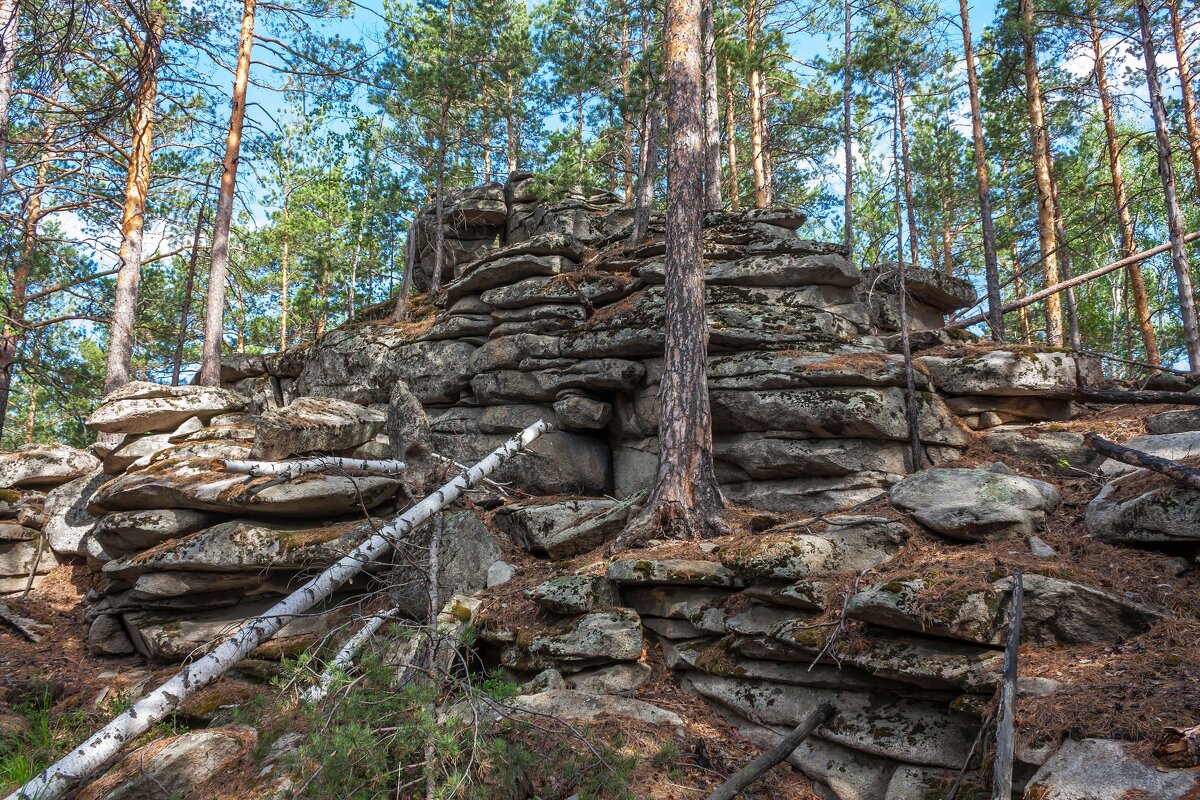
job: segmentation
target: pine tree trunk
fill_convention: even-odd
[[[761,96],[762,87],[758,62],[757,44],[760,22],[759,17],[761,0],[749,0],[746,12],[747,31],[746,38],[747,55],[750,65],[748,79],[751,119],[751,149],[755,194],[754,204],[758,209],[768,206],[766,170],[764,157],[763,120]]]
[[[726,78],[725,97],[726,102],[725,111],[725,118],[727,142],[728,178],[729,182],[730,208],[734,211],[740,210],[739,168],[737,151],[735,110],[734,106],[733,75],[732,62],[727,58],[725,65]]]
[[[759,94],[760,120],[762,151],[766,205],[770,206],[774,204],[774,194],[773,165],[771,147],[771,139],[769,126],[767,77],[765,71],[759,71]]]
[[[437,296],[441,288],[445,266],[445,204],[444,200],[445,182],[447,123],[449,112],[449,102],[444,98],[441,104],[435,185],[434,267],[428,295],[432,298]]]
[[[1137,251],[1135,232],[1125,185],[1112,97],[1108,86],[1105,61],[1094,7],[1089,6],[1088,12],[1089,32],[1094,58],[1094,75],[1101,104],[1106,136],[1108,159],[1121,239],[1119,258],[1126,258]],[[1146,363],[1156,366],[1160,365],[1161,361],[1149,307],[1147,293],[1141,265],[1135,264],[1126,268],[1139,330],[1144,346]]]
[[[915,267],[919,266],[919,256],[912,174],[905,108],[906,82],[901,71],[896,69],[896,105],[901,146],[901,160],[905,198],[911,264]]]
[[[1182,217],[1177,198],[1175,178],[1171,159],[1170,136],[1163,97],[1158,77],[1150,11],[1146,0],[1137,0],[1137,5],[1148,86],[1155,129],[1159,172],[1163,187],[1171,244],[1172,265],[1176,274],[1178,298],[1190,368],[1192,372],[1200,371],[1200,326],[1197,321],[1195,297],[1192,285],[1187,253],[1184,246]]]
[[[704,183],[705,203],[707,210],[721,210],[723,206],[721,186],[721,144],[716,55],[716,41],[714,0],[702,0],[703,36],[704,126]]]
[[[224,313],[229,265],[229,245],[235,199],[236,181],[246,102],[256,6],[256,0],[244,0],[230,122],[227,138],[214,225],[212,252],[207,294],[202,363],[197,383],[211,387],[220,385],[220,360],[224,328]]]
[[[507,158],[508,171],[510,175],[519,170],[519,153],[520,145],[519,120],[516,111],[516,99],[512,81],[511,71],[508,75],[506,112]]]
[[[25,426],[24,444],[29,445],[33,443],[35,439],[38,402],[37,394],[39,388],[35,385],[31,384],[29,387],[29,392]]]
[[[1004,318],[999,309],[1002,305],[995,231],[993,221],[988,168],[982,123],[980,98],[974,48],[969,23],[969,12],[967,0],[959,0],[961,23],[963,33],[969,100],[971,114],[973,149],[981,222],[981,229],[984,251],[986,289],[987,293],[989,326],[993,340],[1004,341]]]
[[[1186,139],[1193,171],[1193,193],[1200,198],[1200,124],[1197,119],[1196,99],[1193,90],[1193,84],[1185,38],[1185,22],[1182,18],[1178,0],[1168,0],[1167,5],[1170,12],[1171,25],[1180,78],[1183,111],[1186,128]]]
[[[119,252],[120,268],[118,273],[108,348],[104,391],[105,395],[129,382],[141,265],[145,209],[150,180],[152,149],[152,135],[157,95],[157,70],[161,59],[160,48],[163,24],[162,17],[156,12],[150,17],[150,26],[141,45],[139,64],[140,75],[136,100],[121,229],[122,238]]]
[[[668,96],[668,182],[666,264],[666,321],[664,362],[660,393],[660,454],[655,486],[645,505],[614,544],[614,548],[630,546],[653,536],[700,538],[723,533],[722,509],[725,504],[716,479],[712,454],[712,429],[707,380],[707,328],[704,304],[703,259],[703,164],[701,0],[667,0],[665,43]]]
[[[853,122],[852,105],[853,67],[852,32],[853,7],[850,0],[843,0],[844,9],[843,52],[844,59],[842,97],[843,108],[842,131],[844,154],[844,245],[849,259],[853,262],[853,198],[854,176],[852,126]]]
[[[7,191],[7,157],[9,126],[9,110],[11,99],[12,85],[15,73],[20,4],[20,0],[0,0],[0,197]]]
[[[1045,118],[1037,63],[1032,0],[1020,0],[1026,93],[1031,135],[1031,149],[1037,198],[1039,244],[1045,285],[1049,286],[1059,281],[1059,275],[1050,170],[1047,160],[1049,134]],[[1063,326],[1061,300],[1057,294],[1046,299],[1046,343],[1057,347],[1063,345]]]
[[[190,255],[184,293],[182,300],[181,315],[172,367],[172,386],[178,385],[182,367],[184,348],[186,343],[196,272],[209,189],[209,179],[206,177]],[[286,292],[286,276],[285,278],[285,294]],[[286,321],[286,305],[284,319]]]
[[[632,238],[634,244],[640,243],[646,235],[650,217],[654,203],[659,155],[660,126],[661,116],[657,107],[658,91],[657,86],[653,93],[648,97],[642,127],[642,140],[639,155],[639,171]]]

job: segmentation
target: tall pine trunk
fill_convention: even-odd
[[[5,193],[7,186],[7,159],[9,124],[9,111],[13,81],[15,73],[18,26],[19,22],[20,0],[0,0],[0,197]]]
[[[750,64],[748,80],[751,120],[751,157],[755,190],[754,203],[755,207],[762,208],[769,205],[768,189],[766,173],[764,128],[761,73],[758,59],[757,44],[760,25],[761,0],[750,0],[747,6],[746,17],[747,30],[746,39],[747,54]]]
[[[705,205],[708,210],[721,210],[723,206],[721,186],[721,155],[720,112],[718,98],[715,17],[714,0],[701,0],[703,23],[703,56],[704,122],[704,185]]]
[[[129,382],[141,265],[145,209],[150,180],[152,149],[152,135],[157,95],[157,72],[161,57],[160,50],[163,21],[157,12],[152,12],[139,55],[139,84],[135,102],[132,136],[121,227],[120,264],[112,313],[104,389],[105,395]]]
[[[1180,77],[1182,101],[1189,155],[1193,170],[1193,193],[1200,198],[1200,124],[1197,119],[1196,99],[1194,94],[1192,77],[1185,39],[1185,25],[1179,5],[1179,0],[1168,0],[1167,5],[1170,15],[1173,39]]]
[[[659,154],[660,127],[661,115],[658,108],[658,91],[657,86],[653,93],[648,97],[642,124],[642,139],[639,154],[639,171],[632,237],[633,244],[640,243],[646,236],[654,202]]]
[[[842,131],[844,154],[844,181],[845,185],[844,208],[844,226],[843,243],[849,259],[853,261],[853,201],[854,169],[853,165],[852,112],[853,61],[852,40],[852,30],[853,8],[851,0],[844,0],[843,37],[843,77],[842,98],[843,108]]]
[[[1146,0],[1137,0],[1137,6],[1150,100],[1155,129],[1159,172],[1163,187],[1171,245],[1172,265],[1176,274],[1178,298],[1190,370],[1194,372],[1200,370],[1200,326],[1197,322],[1195,298],[1191,280],[1188,258],[1183,241],[1183,224],[1177,197],[1175,178],[1171,158],[1170,135],[1163,96],[1158,77],[1155,48],[1150,11]]]
[[[220,360],[224,327],[224,313],[229,265],[229,245],[235,198],[236,182],[248,84],[256,5],[256,0],[244,0],[244,5],[230,118],[214,225],[212,253],[207,295],[202,363],[198,379],[201,385],[220,386]]]
[[[1119,258],[1123,259],[1137,252],[1135,233],[1125,183],[1113,103],[1107,80],[1106,66],[1094,6],[1088,6],[1089,35],[1094,55],[1094,76],[1101,105],[1106,137],[1108,160],[1120,234]],[[1145,359],[1150,365],[1159,366],[1161,361],[1149,307],[1147,293],[1141,264],[1129,265],[1126,271],[1132,292],[1135,313],[1145,352]]]
[[[210,185],[206,177],[190,255],[182,302],[181,313],[172,368],[172,378],[171,385],[178,385],[182,366],[184,349],[186,343],[201,240]]]
[[[919,256],[911,162],[905,110],[906,82],[901,70],[897,67],[895,76],[896,98],[896,109],[901,148],[901,162],[907,219],[910,256],[912,266],[919,267]]]
[[[725,119],[727,142],[727,152],[730,205],[731,210],[738,211],[740,207],[739,169],[738,161],[736,121],[736,111],[734,107],[733,70],[731,60],[727,58],[725,65],[726,78],[725,97]]]
[[[701,0],[667,0],[665,44],[668,102],[668,182],[666,255],[666,318],[664,362],[660,393],[659,464],[655,485],[646,503],[613,546],[628,546],[662,534],[678,538],[702,538],[723,533],[722,509],[725,503],[717,483],[713,461],[712,426],[707,380],[707,340],[703,272],[703,164]]]
[[[993,222],[988,168],[982,123],[980,98],[974,48],[969,23],[969,12],[967,0],[959,0],[972,128],[972,138],[977,190],[979,199],[982,241],[984,250],[985,278],[988,303],[988,316],[992,339],[996,341],[1004,341],[1004,322],[1000,286],[996,238]]]
[[[1043,267],[1044,285],[1049,286],[1058,282],[1060,273],[1058,265],[1050,169],[1047,158],[1049,135],[1045,118],[1037,62],[1034,15],[1031,0],[1020,0],[1026,93],[1031,137],[1031,149],[1037,198],[1039,248]],[[1046,299],[1046,343],[1052,346],[1063,346],[1063,326],[1061,300],[1057,294]]]

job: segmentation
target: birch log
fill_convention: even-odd
[[[257,618],[250,620],[235,633],[205,656],[184,668],[156,690],[147,695],[75,749],[10,795],[4,800],[53,800],[77,782],[91,775],[117,755],[123,745],[139,736],[198,691],[217,680],[224,672],[278,632],[287,623],[307,611],[392,547],[392,543],[462,496],[465,492],[525,448],[547,430],[545,422],[540,420],[515,436],[480,462],[425,498],[376,534]]]
[[[352,636],[329,662],[316,684],[304,694],[304,699],[311,703],[316,703],[323,699],[337,674],[348,670],[360,649],[378,632],[385,622],[397,616],[399,610],[394,608],[385,612],[372,616],[363,627]]]
[[[405,467],[404,461],[390,460],[373,460],[326,456],[307,459],[279,462],[225,459],[224,463],[226,472],[242,473],[254,476],[277,476],[298,477],[303,473],[333,469],[354,470],[364,472],[392,474],[402,472]]]

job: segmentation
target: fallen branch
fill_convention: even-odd
[[[1054,399],[1058,398],[1083,402],[1110,404],[1136,404],[1140,405],[1157,404],[1200,405],[1200,395],[1183,392],[1148,390],[1102,390],[1079,387],[1060,390],[1049,390],[1040,396]]]
[[[13,614],[7,605],[0,605],[0,622],[9,627],[15,631],[28,641],[32,643],[39,643],[42,636],[31,629],[31,624],[38,624],[31,621]]]
[[[763,755],[748,764],[728,779],[708,796],[706,800],[731,800],[767,772],[783,761],[818,727],[834,716],[835,710],[831,702],[823,701],[803,718],[798,726]]]
[[[1014,311],[1122,268],[1133,265],[1152,257],[1169,251],[1172,245],[1167,243],[1145,251],[1133,254],[1125,258],[1050,286],[1044,289],[1010,303],[1001,306],[1002,314]],[[946,324],[943,329],[965,328],[978,323],[987,321],[988,314],[980,314],[972,317]],[[1200,239],[1200,232],[1192,232],[1182,237],[1185,244]]]
[[[1165,475],[1194,488],[1200,489],[1200,471],[1171,460],[1113,443],[1090,431],[1084,435],[1084,441],[1087,446],[1099,453],[1113,459],[1132,466],[1148,469]]]
[[[78,781],[89,776],[116,756],[124,744],[136,738],[198,691],[217,680],[224,672],[278,632],[283,626],[329,596],[340,586],[388,551],[395,542],[451,503],[546,431],[547,425],[540,420],[514,437],[477,464],[422,500],[394,521],[275,605],[261,616],[250,620],[208,654],[184,668],[61,759],[8,796],[5,800],[54,800]]]
[[[1018,667],[1018,655],[1023,604],[1023,577],[1021,571],[1016,571],[1013,576],[1012,597],[1003,666],[1003,673],[997,723],[992,800],[1011,800],[1012,790],[1012,770],[1015,745],[1014,722]]]
[[[328,456],[322,456],[307,459],[277,462],[224,459],[224,468],[227,472],[248,474],[255,477],[268,476],[285,476],[293,478],[308,472],[336,469],[385,474],[396,474],[404,470],[405,466],[404,462],[395,460],[370,460]]]
[[[398,609],[393,609],[371,617],[363,627],[353,635],[327,664],[326,668],[316,683],[304,695],[304,700],[315,704],[324,698],[337,674],[348,670],[360,649],[375,635],[385,622],[398,614]]]

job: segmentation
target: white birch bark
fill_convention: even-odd
[[[395,474],[403,471],[406,463],[396,460],[374,460],[327,456],[320,456],[308,459],[277,462],[226,459],[224,463],[225,471],[254,476],[286,476],[290,478],[297,477],[305,473],[333,469],[353,470],[374,473]]]
[[[396,617],[398,610],[394,608],[382,613],[372,616],[363,627],[352,636],[329,662],[317,682],[304,695],[304,700],[311,703],[317,703],[325,697],[336,675],[340,672],[346,672],[363,646],[378,632],[385,622]]]

